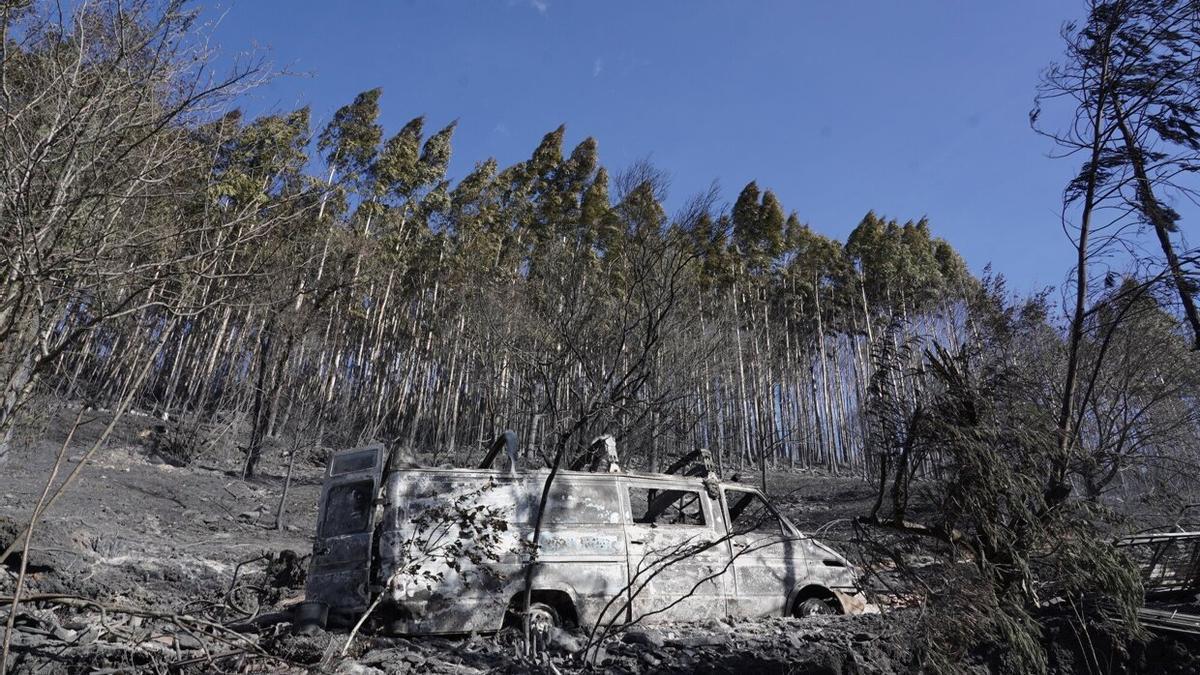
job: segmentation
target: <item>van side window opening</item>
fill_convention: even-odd
[[[368,528],[370,512],[373,507],[373,482],[368,480],[335,485],[328,491],[325,515],[321,529],[321,536],[327,537],[362,532]]]
[[[633,522],[637,524],[663,525],[706,526],[700,492],[688,490],[663,490],[633,486],[628,489]]]
[[[735,534],[744,534],[753,532],[771,534],[784,534],[782,523],[764,499],[756,493],[730,490],[726,490],[725,494],[729,511],[731,531]]]

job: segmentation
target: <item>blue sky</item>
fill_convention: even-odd
[[[306,74],[282,78],[250,95],[245,108],[252,113],[311,105],[319,125],[362,89],[383,87],[382,120],[389,134],[415,115],[426,115],[428,130],[458,119],[451,174],[460,177],[489,155],[506,165],[528,157],[543,134],[565,122],[568,148],[589,135],[598,138],[602,163],[614,171],[645,157],[672,176],[671,201],[676,204],[717,180],[728,203],[750,179],[776,192],[785,207],[825,234],[843,239],[869,209],[902,220],[928,215],[935,233],[951,241],[977,273],[989,262],[1008,277],[1014,290],[1030,291],[1062,281],[1072,262],[1072,249],[1059,224],[1061,190],[1077,162],[1049,159],[1050,143],[1032,132],[1027,121],[1040,71],[1063,52],[1060,27],[1083,12],[1079,0],[807,2],[803,1],[435,0],[331,2],[243,0],[209,5],[215,42],[225,58],[250,49],[267,50],[275,66]]]

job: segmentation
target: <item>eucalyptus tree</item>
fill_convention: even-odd
[[[761,193],[756,182],[752,181],[746,185],[740,193],[732,209],[733,243],[749,270],[756,272],[767,269],[782,250],[785,220],[784,212],[776,196],[769,190]]]
[[[307,107],[290,113],[260,117],[239,131],[218,150],[212,192],[220,211],[236,213],[249,209],[266,218],[287,218],[288,228],[278,228],[229,260],[234,271],[244,272],[261,265],[274,283],[254,285],[241,294],[248,300],[253,300],[260,310],[254,327],[241,325],[242,334],[256,334],[256,371],[245,473],[252,474],[261,452],[262,444],[275,418],[284,383],[286,365],[306,314],[318,308],[328,293],[320,294],[307,306],[296,302],[306,290],[306,270],[312,253],[311,244],[321,231],[311,214],[317,210],[312,182],[304,173],[308,160],[306,148],[311,139]],[[227,303],[215,344],[222,344],[231,306]],[[181,346],[187,343],[187,334],[180,339]]]
[[[352,275],[339,337],[346,373],[340,384],[343,403],[358,396],[385,398],[390,395],[394,355],[407,348],[407,361],[421,365],[412,375],[428,379],[435,375],[430,355],[434,333],[432,318],[444,301],[443,277],[447,253],[445,233],[441,231],[445,212],[451,207],[450,182],[445,178],[455,126],[454,122],[424,138],[424,118],[413,118],[379,148],[367,167],[360,202],[352,216],[359,248]],[[343,416],[368,435],[381,426],[380,407],[343,410]],[[405,387],[420,394],[415,402],[417,415],[435,403],[427,387],[413,388],[411,378]],[[409,324],[397,321],[392,296],[408,300]]]
[[[933,237],[927,219],[902,223],[880,217],[872,211],[867,214],[848,237],[845,248],[858,273],[857,285],[861,286],[864,311],[878,315],[902,315],[934,309],[949,296],[962,295],[968,275],[965,266],[954,250],[943,240]]]
[[[1113,73],[1113,84],[1108,100],[1119,137],[1111,158],[1132,174],[1132,185],[1122,186],[1123,198],[1136,210],[1139,221],[1153,229],[1168,277],[1192,334],[1194,350],[1200,350],[1200,312],[1196,307],[1197,279],[1200,267],[1194,252],[1181,259],[1177,244],[1180,216],[1169,204],[1168,197],[1195,195],[1191,184],[1200,164],[1200,4],[1191,0],[1127,0],[1095,6],[1094,13],[1112,14],[1112,20],[1120,24],[1112,39],[1112,59],[1118,64]]]
[[[598,255],[602,255],[614,246],[621,236],[620,224],[613,211],[610,196],[609,175],[606,167],[600,166],[584,192],[580,205],[580,225],[584,233],[588,236],[594,252]]]
[[[869,313],[890,305],[890,295],[897,273],[898,255],[893,237],[889,236],[887,221],[870,210],[851,232],[845,244],[846,253],[855,264],[863,298],[863,311]]]
[[[338,109],[329,123],[317,138],[317,150],[322,154],[329,171],[328,181],[332,186],[337,178],[339,189],[330,193],[331,200],[323,200],[319,218],[324,215],[326,208],[345,207],[345,189],[342,185],[355,186],[364,180],[375,157],[383,132],[377,120],[379,113],[379,100],[383,90],[376,88],[359,93],[352,102]]]
[[[732,232],[731,242],[734,267],[734,280],[728,290],[729,307],[732,312],[733,346],[735,350],[737,397],[740,408],[739,431],[740,456],[743,462],[756,458],[760,462],[765,460],[765,448],[770,442],[769,419],[764,389],[769,385],[759,376],[765,370],[761,352],[767,333],[767,317],[762,313],[768,308],[765,299],[771,270],[782,249],[784,217],[782,209],[773,193],[761,192],[756,182],[751,181],[739,193],[730,213]]]
[[[840,284],[850,268],[839,243],[817,233],[796,220],[787,231],[788,261],[781,278],[783,288],[781,297],[785,299],[790,330],[789,335],[799,350],[810,350],[799,365],[808,372],[808,399],[815,436],[812,440],[812,455],[807,461],[821,462],[832,468],[839,462],[840,433],[834,406],[834,395],[828,350],[830,322],[841,314],[835,301]]]
[[[527,205],[522,219],[516,223],[518,241],[524,244],[522,249],[526,254],[531,265],[536,265],[544,244],[555,246],[559,228],[569,223],[562,223],[559,217],[566,206],[563,194],[558,190],[557,178],[564,160],[563,153],[565,126],[561,126],[544,135],[529,159],[520,166],[520,176]]]
[[[1058,415],[1059,455],[1050,470],[1047,491],[1064,500],[1071,489],[1067,475],[1075,454],[1079,411],[1087,407],[1088,390],[1079,384],[1095,376],[1082,371],[1081,351],[1088,338],[1089,316],[1097,310],[1096,300],[1112,279],[1132,270],[1148,284],[1170,283],[1196,338],[1191,255],[1179,255],[1171,239],[1179,217],[1164,201],[1165,193],[1192,193],[1185,181],[1194,169],[1197,144],[1195,90],[1197,3],[1168,0],[1092,0],[1083,23],[1067,25],[1063,33],[1067,46],[1066,58],[1046,70],[1031,120],[1037,130],[1051,138],[1066,156],[1083,154],[1083,164],[1064,192],[1064,223],[1072,234],[1076,252],[1065,375]],[[1071,121],[1057,127],[1042,117],[1043,102],[1062,100],[1074,106]],[[1120,253],[1142,249],[1139,232],[1147,224],[1153,231],[1163,258],[1125,256]],[[1113,268],[1093,270],[1096,261],[1112,261]]]

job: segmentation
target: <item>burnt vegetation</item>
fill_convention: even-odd
[[[925,218],[902,222],[869,211],[843,242],[818,233],[754,181],[727,206],[714,186],[668,214],[667,175],[645,162],[610,172],[591,137],[569,146],[564,126],[548,132],[526,160],[507,166],[482,158],[465,177],[447,174],[456,123],[415,118],[396,130],[380,125],[381,89],[365,90],[319,125],[307,107],[249,119],[238,110],[239,95],[273,75],[266,61],[242,61],[229,73],[214,73],[197,12],[186,2],[67,3],[0,0],[0,474],[38,480],[0,512],[0,673],[71,658],[98,668],[331,667],[335,651],[282,633],[307,563],[284,549],[234,561],[202,589],[210,599],[159,607],[79,585],[36,550],[65,547],[38,531],[64,496],[100,480],[98,464],[118,445],[178,471],[211,474],[222,513],[195,515],[203,525],[232,522],[249,538],[293,535],[304,555],[315,479],[333,449],[380,442],[393,464],[476,466],[503,429],[513,428],[516,460],[550,470],[534,520],[535,543],[556,473],[600,464],[590,440],[606,433],[620,438],[624,468],[659,473],[698,448],[709,448],[722,476],[737,474],[797,507],[796,485],[846,504],[794,518],[852,548],[878,603],[898,618],[863,619],[894,646],[845,647],[890,660],[897,670],[1029,672],[1138,668],[1163,648],[1143,626],[1145,568],[1115,539],[1139,531],[1186,529],[1200,474],[1200,256],[1181,211],[1195,196],[1200,147],[1200,3],[1181,0],[1089,0],[1086,19],[1064,27],[1065,56],[1044,72],[1031,122],[1078,170],[1064,190],[1060,223],[1078,256],[1060,289],[1018,298],[997,274],[974,275]],[[603,644],[638,622],[627,618],[593,626],[573,657],[554,657],[497,640],[479,652],[509,668],[663,665]],[[423,541],[423,553],[449,567],[494,559],[504,519],[465,502],[420,518],[469,526],[474,540]],[[64,658],[50,652],[68,634],[87,643]],[[416,562],[394,586],[437,575]],[[371,658],[352,638],[338,638],[344,655]],[[172,488],[149,486],[147,496],[170,501]],[[662,557],[681,560],[704,550],[683,547]],[[764,664],[741,656],[726,668]],[[528,587],[521,607],[539,604]]]

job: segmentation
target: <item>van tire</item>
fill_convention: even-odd
[[[830,605],[830,601],[825,599],[814,597],[809,597],[798,602],[795,607],[793,614],[796,618],[803,618],[822,615],[833,615],[839,613],[836,609]]]
[[[530,604],[528,613],[531,630],[538,630],[549,631],[550,628],[561,628],[562,621],[558,611],[553,607],[545,603],[539,602],[535,602]]]
[[[329,608],[327,604],[316,602],[305,602],[295,607],[293,618],[293,634],[312,637],[325,629],[328,621]]]
[[[561,628],[575,627],[579,625],[579,619],[577,611],[569,595],[561,590],[533,590],[528,610],[531,614],[535,612],[556,627]],[[512,627],[519,628],[523,626],[523,593],[517,593],[511,599],[504,617],[503,627]]]

